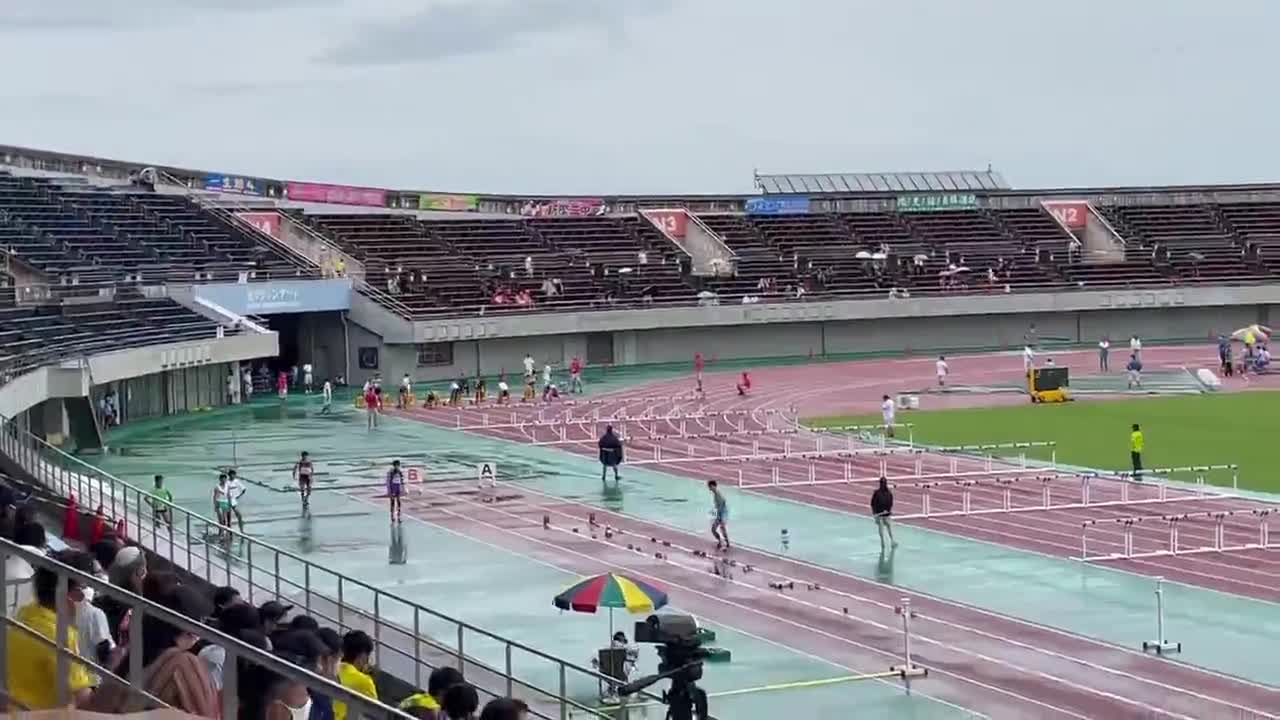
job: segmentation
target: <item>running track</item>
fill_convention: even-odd
[[[404,501],[409,516],[578,575],[621,570],[672,591],[683,609],[720,624],[858,672],[878,671],[901,661],[902,636],[894,608],[905,595],[920,613],[913,625],[914,659],[931,671],[928,679],[916,682],[916,691],[933,699],[999,718],[1276,718],[1280,692],[1275,689],[952,602],[914,593],[749,548],[735,548],[732,579],[712,574],[713,560],[698,553],[707,542],[684,531],[500,483],[494,500],[486,503],[472,485],[432,484]],[[770,582],[794,582],[795,590],[771,590]],[[375,490],[366,490],[363,498],[373,503]]]
[[[853,514],[866,514],[871,482],[768,487],[774,466],[783,482],[807,480],[811,461],[798,458],[739,462],[715,460],[681,463],[680,458],[719,457],[720,453],[749,454],[756,443],[760,451],[781,453],[788,443],[794,452],[844,445],[844,440],[805,432],[785,435],[766,430],[782,423],[776,413],[796,406],[802,416],[877,409],[881,394],[926,387],[933,383],[933,358],[760,369],[752,373],[755,387],[746,398],[735,394],[736,373],[706,374],[704,402],[689,396],[692,382],[668,381],[592,398],[590,405],[515,406],[501,409],[415,409],[399,415],[447,427],[466,425],[485,435],[520,442],[548,442],[558,439],[552,426],[519,429],[511,427],[479,428],[483,422],[508,423],[513,412],[522,420],[630,416],[744,411],[748,414],[743,426],[760,434],[680,439],[675,421],[666,421],[668,437],[654,439],[632,431],[626,447],[628,462],[651,458],[654,445],[660,446],[664,464],[648,466],[670,474],[734,485],[740,478],[759,485],[750,492]],[[1014,506],[1033,511],[910,519],[903,522],[980,540],[1061,557],[1079,557],[1084,520],[1212,511],[1237,511],[1224,525],[1227,544],[1257,543],[1260,521],[1248,511],[1273,507],[1254,500],[1200,497],[1189,491],[1171,490],[1178,503],[1154,503],[1156,488],[1130,485],[1131,504],[1119,504],[1121,481],[1094,480],[1090,498],[1116,505],[1037,511],[1045,484],[1032,472],[983,477],[984,462],[960,459],[959,471],[980,474],[969,488],[974,509],[1000,507],[1002,487],[1010,488]],[[1280,553],[1268,549],[1104,561],[1117,568],[1260,599],[1280,601]],[[953,385],[1007,382],[1021,373],[1021,358],[1007,355],[950,358]],[[842,478],[846,461],[852,465],[855,479],[879,475],[879,459],[866,455],[852,458],[824,458],[812,461],[818,478]],[[1147,366],[1197,364],[1213,348],[1152,348],[1143,352]],[[571,425],[567,440],[554,447],[594,458],[600,422]],[[1088,531],[1090,556],[1121,551],[1123,533],[1119,524],[1103,523]],[[1168,548],[1168,524],[1156,521],[1135,525],[1134,546],[1137,552]],[[1205,518],[1181,522],[1180,548],[1212,546],[1213,522]],[[923,489],[920,482],[897,482],[895,512],[900,515],[920,512]],[[933,513],[961,509],[961,486],[944,482],[929,489]],[[1047,482],[1058,501],[1080,499],[1080,478],[1067,476]],[[945,476],[952,468],[952,457],[922,455],[923,472]],[[915,459],[902,455],[885,457],[890,476],[912,474]],[[1057,354],[1059,365],[1094,363],[1093,352]],[[724,432],[725,426],[706,419],[707,427],[685,427],[688,431]],[[1026,440],[1040,440],[1031,429]],[[671,399],[678,392],[688,397]]]

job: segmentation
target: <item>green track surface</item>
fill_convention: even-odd
[[[1059,405],[1026,405],[900,413],[897,421],[911,424],[914,442],[938,445],[1056,440],[1058,462],[1101,469],[1127,470],[1130,426],[1135,422],[1142,426],[1146,442],[1144,462],[1147,467],[1171,467],[1193,465],[1239,464],[1240,487],[1267,492],[1280,492],[1280,461],[1275,450],[1280,442],[1280,392],[1250,392],[1242,393],[1146,398],[1127,400],[1083,400]],[[879,423],[879,415],[859,415],[808,419],[804,422],[813,427]],[[1229,471],[1207,474],[1206,481],[1229,485],[1232,480]]]

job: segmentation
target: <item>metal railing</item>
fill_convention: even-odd
[[[571,717],[614,718],[576,697],[596,699],[601,687],[619,686],[619,681],[345,575],[159,498],[52,446],[19,427],[14,420],[0,417],[0,451],[33,476],[40,485],[62,498],[75,498],[80,507],[91,512],[100,507],[106,518],[123,522],[130,540],[211,583],[237,586],[247,599],[287,599],[321,621],[342,631],[364,629],[374,640],[380,668],[421,688],[429,671],[444,664],[456,666],[480,692],[493,696],[516,696],[530,703],[534,717],[565,720]],[[170,510],[172,526],[154,512],[159,506]],[[493,660],[478,659],[476,652],[501,658]]]
[[[148,618],[155,618],[223,648],[226,652],[221,696],[222,718],[236,718],[238,714],[238,660],[244,660],[304,685],[311,690],[348,704],[360,716],[404,720],[412,718],[405,713],[347,689],[331,679],[321,676],[116,586],[5,539],[0,539],[0,671],[0,697],[17,706],[8,685],[10,629],[28,636],[55,655],[53,684],[56,707],[67,707],[73,701],[70,683],[72,663],[79,663],[89,672],[96,674],[107,684],[123,685],[133,706],[135,702],[148,709],[169,707],[144,689],[143,642]],[[131,610],[131,630],[128,637],[127,678],[67,648],[71,628],[75,627],[75,615],[66,599],[71,582],[80,587],[93,588],[97,597],[110,596]],[[10,616],[10,593],[20,593],[18,586],[9,584],[5,569],[10,558],[20,558],[35,569],[53,572],[57,578],[54,609],[56,619],[54,638],[47,637]],[[53,708],[22,708],[32,710]]]

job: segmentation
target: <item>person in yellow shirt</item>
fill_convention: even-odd
[[[1142,458],[1145,443],[1143,434],[1138,423],[1133,423],[1130,440],[1131,456],[1134,480],[1141,482],[1142,478]]]
[[[337,676],[339,684],[350,691],[377,700],[378,694],[375,682],[369,672],[374,646],[372,638],[366,632],[354,630],[344,636],[342,642],[342,658],[337,667]],[[335,720],[348,720],[348,708],[346,703],[336,699],[333,704]]]
[[[13,705],[29,710],[46,710],[60,707],[57,692],[58,657],[53,645],[57,637],[57,575],[49,569],[39,567],[33,577],[35,601],[18,609],[15,620],[46,639],[37,638],[14,626],[7,628],[7,650],[8,688]],[[76,604],[86,601],[85,587],[73,578],[68,581],[63,610],[66,627],[66,648],[71,654],[66,663],[67,683],[70,704],[82,707],[92,695],[93,679],[84,665],[74,658],[80,655],[78,633],[75,623]],[[93,573],[93,558],[87,553],[69,550],[55,555],[54,559],[82,572]]]

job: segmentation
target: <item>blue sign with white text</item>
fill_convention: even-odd
[[[759,198],[753,198],[746,201],[745,209],[748,214],[761,215],[807,214],[810,210],[810,198],[803,196],[770,196]]]
[[[251,178],[218,174],[208,174],[205,179],[205,191],[252,195],[262,195],[265,191],[265,185],[263,181]]]
[[[255,282],[251,283],[221,283],[196,286],[193,290],[195,296],[238,315],[269,314],[350,310],[351,281],[346,278],[320,280]]]

